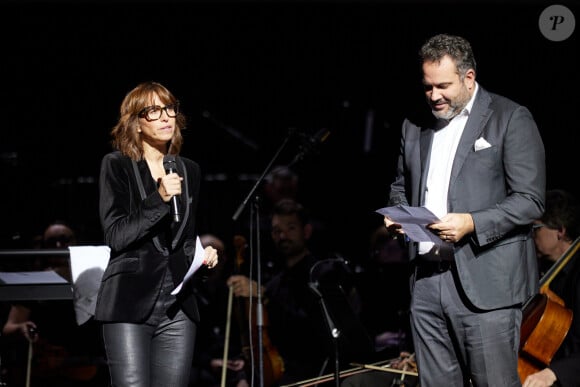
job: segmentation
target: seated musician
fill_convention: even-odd
[[[283,199],[276,204],[272,212],[271,223],[271,236],[277,253],[284,268],[266,283],[260,291],[264,297],[264,308],[269,321],[267,330],[272,342],[282,359],[283,373],[277,384],[285,385],[316,377],[332,370],[332,363],[328,361],[329,353],[328,333],[325,327],[321,309],[317,299],[309,286],[311,269],[319,260],[311,251],[308,245],[313,227],[303,206],[290,199]],[[227,280],[237,297],[245,297],[256,296],[258,291],[257,283],[242,275],[233,275]]]
[[[38,300],[13,302],[2,330],[3,339],[2,352],[3,365],[6,369],[6,381],[9,386],[23,385],[30,367],[30,386],[46,387],[93,386],[101,375],[103,353],[98,332],[92,320],[78,327],[72,299],[67,300]],[[42,236],[39,248],[60,249],[76,244],[75,234],[69,226],[61,222],[56,222],[48,226]],[[71,278],[69,259],[60,257],[44,256],[37,258],[30,269],[35,270],[52,270],[70,282]],[[32,350],[32,358],[28,360],[29,350]]]
[[[541,370],[528,376],[524,382],[522,387],[531,387],[558,386],[565,387],[580,386],[580,374],[579,370],[580,358],[580,261],[578,257],[580,253],[576,253],[553,279],[549,286],[551,290],[563,300],[566,308],[571,309],[573,313],[572,323],[564,340],[547,368]],[[540,268],[545,261],[553,265],[572,246],[580,235],[580,206],[577,200],[571,193],[561,190],[548,190],[546,197],[546,205],[544,214],[534,222],[534,238],[537,251],[540,261]]]

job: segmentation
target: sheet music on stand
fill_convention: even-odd
[[[79,321],[79,325],[88,319],[93,312],[97,292],[103,272],[107,265],[109,258],[110,250],[109,246],[72,246],[65,249],[26,249],[0,250],[0,259],[4,262],[18,262],[18,265],[5,265],[5,267],[12,267],[16,269],[0,272],[0,301],[67,300],[73,299]],[[28,267],[19,263],[28,259],[53,259],[51,258],[68,259],[68,267],[71,271],[72,281],[61,276],[57,272],[48,270],[36,271],[22,271],[22,267]]]
[[[15,272],[0,272],[0,284],[7,285],[48,284],[64,284],[68,283],[65,279],[52,270],[48,270],[46,271],[37,271]]]
[[[67,299],[72,299],[73,295],[72,286],[68,281],[53,271],[28,271],[26,272],[0,272],[0,300],[5,301],[31,300],[42,299],[48,300]]]

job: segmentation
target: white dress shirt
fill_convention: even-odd
[[[450,177],[456,150],[471,110],[478,88],[477,82],[474,93],[464,109],[457,115],[450,120],[447,125],[435,131],[432,142],[428,167],[426,186],[425,199],[423,205],[440,218],[448,213],[447,201]],[[435,243],[432,242],[419,242],[419,254],[425,254],[429,252]]]

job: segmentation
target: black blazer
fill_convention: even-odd
[[[110,260],[102,278],[96,305],[95,319],[104,322],[143,322],[149,317],[162,286],[165,272],[169,267],[175,286],[180,283],[192,261],[195,251],[195,216],[198,203],[201,175],[199,165],[191,160],[180,157],[176,157],[177,173],[184,178],[179,203],[182,220],[179,224],[172,222],[169,204],[163,201],[157,190],[157,186],[145,161],[134,161],[116,151],[105,155],[102,161],[99,184],[99,214],[104,233],[104,241],[111,249]],[[191,320],[199,321],[199,312],[190,280],[178,295],[181,307]]]

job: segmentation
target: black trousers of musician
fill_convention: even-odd
[[[166,279],[164,288],[156,304],[153,312],[146,322],[141,324],[125,323],[107,323],[103,325],[103,336],[111,380],[111,387],[187,387],[189,383],[196,332],[196,325],[180,309],[173,318],[168,315],[175,302],[175,297],[170,294],[174,284]]]
[[[472,307],[460,290],[456,269],[452,263],[423,262],[419,260],[416,265],[411,304],[411,323],[421,386],[473,387],[512,387],[521,386],[517,370],[520,329],[522,317],[521,309],[517,307],[486,311],[479,311]],[[492,278],[489,286],[493,286]]]

